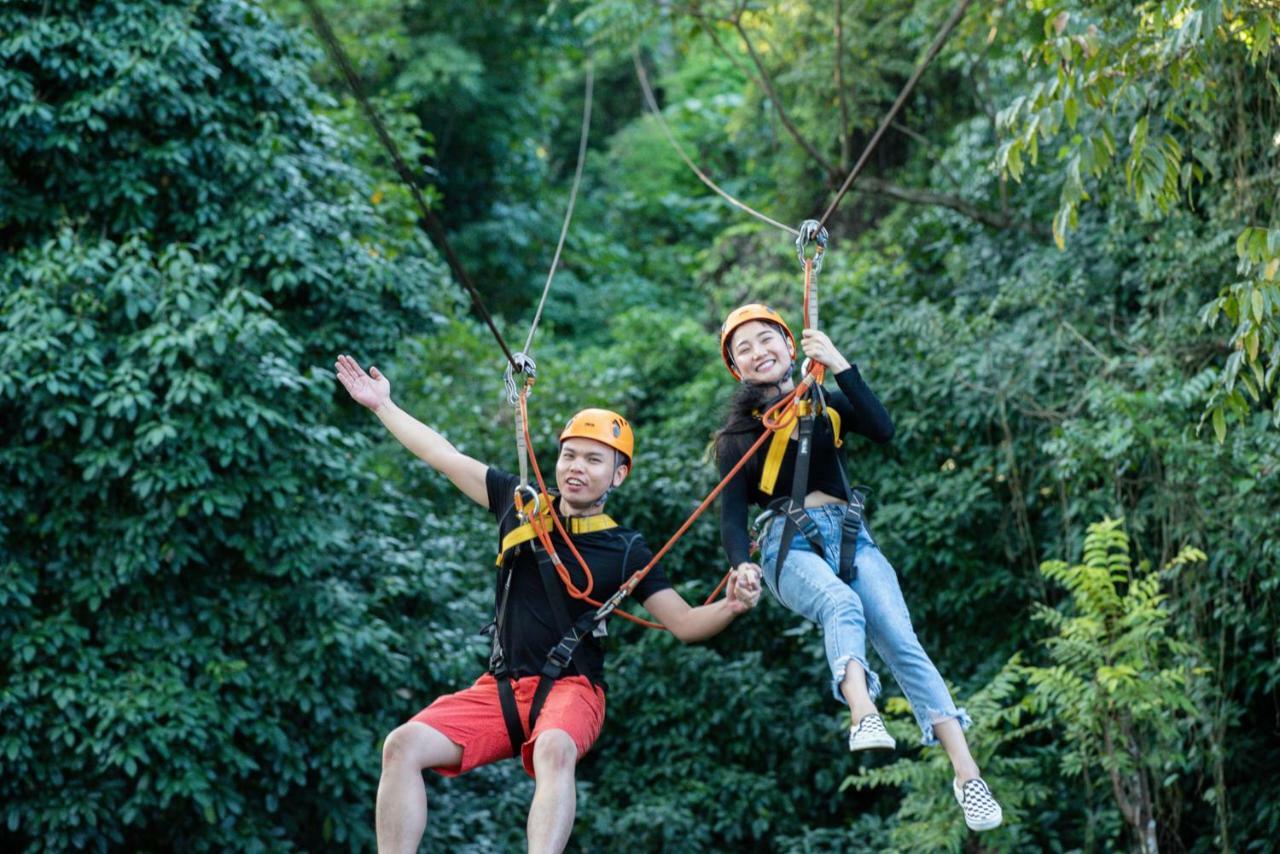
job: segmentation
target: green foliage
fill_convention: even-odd
[[[1275,78],[1268,67],[1280,21],[1273,9],[1229,0],[1151,0],[1141,3],[1030,3],[1044,18],[1043,39],[1031,39],[1025,53],[1046,72],[1027,93],[1012,99],[996,119],[1006,137],[995,158],[1002,173],[1021,180],[1026,157],[1035,166],[1040,148],[1066,136],[1055,154],[1064,177],[1052,231],[1059,248],[1065,248],[1066,232],[1078,227],[1080,205],[1091,198],[1085,182],[1098,186],[1094,193],[1127,195],[1145,218],[1166,217],[1174,206],[1187,204],[1239,230],[1236,252],[1243,281],[1222,285],[1217,298],[1205,305],[1204,318],[1211,323],[1222,312],[1233,326],[1230,343],[1234,351],[1223,368],[1219,388],[1205,410],[1221,443],[1228,413],[1243,423],[1251,406],[1271,407],[1273,425],[1280,425],[1280,400],[1273,388],[1280,353],[1274,307],[1278,244],[1265,236],[1276,215],[1274,198],[1260,197],[1250,188],[1272,169],[1252,140],[1270,132],[1245,114],[1270,114]],[[1231,177],[1235,186],[1218,199],[1203,190],[1205,180]],[[1110,176],[1123,153],[1123,190]],[[1127,139],[1127,152],[1120,152],[1120,139]],[[1248,398],[1235,387],[1238,379]]]
[[[1005,822],[1000,829],[983,835],[983,847],[995,851],[1015,851],[1050,848],[1056,834],[1033,819],[1053,807],[1054,799],[1063,794],[1056,784],[1055,751],[1042,744],[1023,750],[1022,742],[1042,739],[1052,720],[1036,714],[1036,701],[1027,689],[1027,680],[1017,656],[991,681],[961,703],[979,723],[966,733],[972,752],[1004,810]],[[916,849],[960,852],[970,835],[959,815],[952,790],[954,772],[943,750],[935,747],[913,752],[886,765],[859,768],[858,773],[845,779],[841,788],[868,789],[894,788],[902,791],[903,796],[887,830],[883,848],[899,851]],[[886,704],[889,728],[901,744],[914,739],[919,729],[906,701],[900,698]],[[857,844],[865,821],[855,825],[848,844]]]
[[[116,1],[54,11],[41,4],[8,4],[0,15],[4,61],[0,282],[0,411],[12,437],[0,454],[6,489],[0,511],[5,559],[0,751],[9,770],[0,786],[0,817],[11,840],[32,850],[160,846],[193,850],[371,844],[365,796],[376,779],[377,732],[369,726],[418,661],[402,611],[428,611],[417,595],[425,555],[390,530],[404,509],[392,493],[365,493],[368,477],[353,467],[364,441],[333,426],[334,386],[325,368],[337,342],[382,354],[425,315],[439,269],[424,248],[376,215],[365,176],[344,164],[344,144],[312,109],[319,96],[304,75],[311,56],[258,9],[236,1],[186,5]],[[449,590],[450,570],[443,565],[431,583]],[[459,634],[445,631],[428,646],[446,645]]]
[[[700,650],[623,624],[612,628],[608,722],[580,769],[575,848],[804,851],[974,847],[1092,850],[1123,845],[1126,829],[1093,727],[1052,683],[1143,712],[1143,760],[1105,759],[1126,779],[1148,778],[1165,845],[1195,851],[1246,849],[1277,830],[1275,709],[1280,439],[1262,414],[1274,394],[1273,141],[1276,114],[1267,8],[1245,3],[1035,3],[974,4],[830,225],[834,239],[821,282],[822,324],[886,404],[898,427],[890,447],[850,439],[851,476],[873,488],[871,528],[898,575],[923,644],[976,719],[970,742],[1011,821],[978,840],[964,833],[940,750],[918,750],[891,678],[885,703],[903,747],[894,762],[863,765],[843,748],[847,713],[830,698],[819,633],[771,601]],[[476,458],[516,466],[500,356],[418,235],[405,191],[309,34],[286,31],[248,3],[116,2],[66,7],[10,3],[0,14],[0,410],[13,438],[0,449],[2,545],[0,707],[0,836],[19,845],[206,849],[370,847],[379,737],[440,693],[463,686],[483,668],[492,521],[384,436],[334,388],[322,369],[342,350],[386,371],[399,402]],[[787,222],[821,212],[843,160],[855,157],[952,2],[866,3],[835,4],[754,3],[734,25],[735,2],[475,5],[363,0],[330,11],[367,87],[414,164],[509,341],[522,341],[562,216],[578,136],[585,43],[595,49],[596,97],[590,157],[573,229],[533,349],[540,368],[531,405],[536,448],[548,465],[562,419],[585,404],[619,407],[638,428],[637,468],[609,508],[659,546],[716,481],[706,447],[732,385],[718,362],[715,330],[728,308],[761,298],[798,317],[799,281],[790,239],[732,210],[684,171],[641,108],[629,52],[640,41],[668,122],[698,162],[734,194]],[[532,784],[514,762],[451,781],[428,775],[431,845],[464,852],[518,849]],[[690,601],[706,595],[725,569],[713,512],[674,547],[665,567]],[[1086,597],[1080,608],[1039,570],[1046,557],[1079,553],[1088,521],[1126,519],[1129,582],[1113,530],[1066,572]],[[1147,583],[1190,542],[1209,558]],[[1077,646],[1085,607],[1110,661]],[[267,4],[305,32],[300,3]],[[780,121],[779,105],[819,158]]]
[[[1132,566],[1128,537],[1118,520],[1108,519],[1089,527],[1081,565],[1050,560],[1041,566],[1045,577],[1062,585],[1071,595],[1075,613],[1069,614],[1041,606],[1036,617],[1055,634],[1047,640],[1048,664],[1024,669],[1038,702],[1060,726],[1063,739],[1072,747],[1062,757],[1062,771],[1072,778],[1099,772],[1109,781],[1114,803],[1128,825],[1136,847],[1145,851],[1156,850],[1158,836],[1168,833],[1167,786],[1186,768],[1189,744],[1204,715],[1203,652],[1176,634],[1161,579],[1207,559],[1203,552],[1187,545],[1159,575],[1143,564]]]

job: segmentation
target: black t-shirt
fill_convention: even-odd
[[[564,636],[552,609],[532,551],[532,541],[519,546],[512,559],[511,583],[501,642],[508,667],[516,677],[540,674],[550,650]],[[632,574],[647,564],[653,555],[638,532],[621,526],[610,529],[573,535],[573,542],[595,578],[590,597],[601,602],[613,595]],[[489,506],[499,523],[499,545],[506,534],[521,524],[514,510],[514,493],[520,478],[492,467],[485,472]],[[564,675],[582,675],[603,687],[604,650],[599,638],[590,635],[581,642],[577,656],[564,671]],[[557,530],[552,529],[551,538],[576,588],[584,589],[587,576]],[[647,574],[631,595],[642,604],[652,595],[672,586],[659,564]],[[575,620],[583,613],[596,607],[574,598],[560,586],[570,619]],[[499,572],[495,596],[495,612],[501,602],[503,573]]]
[[[779,469],[772,496],[759,490],[760,473],[769,445],[768,441],[727,485],[722,494],[721,517],[722,544],[732,567],[748,560],[750,548],[747,528],[748,504],[754,504],[763,507],[776,498],[791,495],[798,446],[794,432]],[[893,437],[894,426],[885,408],[863,380],[855,366],[834,375],[839,390],[826,392],[826,402],[840,417],[841,435],[854,432],[880,443],[887,442]],[[834,496],[842,496],[844,490],[838,467],[842,462],[835,446],[830,419],[824,415],[814,420],[807,493],[819,490]],[[738,453],[719,452],[718,460],[721,476],[725,475],[737,464],[742,454],[764,429],[763,424],[758,430],[746,436]]]

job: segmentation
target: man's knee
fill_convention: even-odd
[[[573,739],[565,730],[552,729],[540,734],[534,745],[533,757],[535,769],[556,772],[571,771],[575,768],[578,755],[577,747]]]
[[[423,769],[432,765],[432,754],[439,751],[433,749],[435,742],[445,739],[441,734],[424,724],[416,722],[409,722],[398,727],[387,735],[383,745],[382,760],[384,768],[407,766]]]

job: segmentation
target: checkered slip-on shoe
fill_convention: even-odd
[[[849,739],[849,750],[858,751],[872,749],[882,749],[893,750],[896,745],[894,738],[889,734],[880,715],[874,712],[863,717],[857,726],[851,729]]]
[[[953,792],[962,809],[966,824],[971,831],[984,831],[994,829],[1002,823],[1003,816],[1001,807],[995,799],[986,783],[980,777],[966,781],[962,786],[958,780],[953,780]]]

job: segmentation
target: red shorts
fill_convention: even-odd
[[[470,687],[459,692],[440,697],[409,720],[430,726],[461,747],[463,752],[460,764],[455,767],[439,767],[432,769],[445,776],[456,776],[477,767],[513,756],[511,743],[501,709],[496,679],[486,672]],[[557,680],[548,695],[532,732],[522,746],[521,754],[524,770],[534,777],[533,746],[538,736],[549,730],[560,729],[568,733],[576,744],[579,759],[588,752],[600,734],[605,715],[604,691],[582,676],[568,676]],[[532,676],[511,680],[521,719],[527,728],[528,714],[540,677]]]

